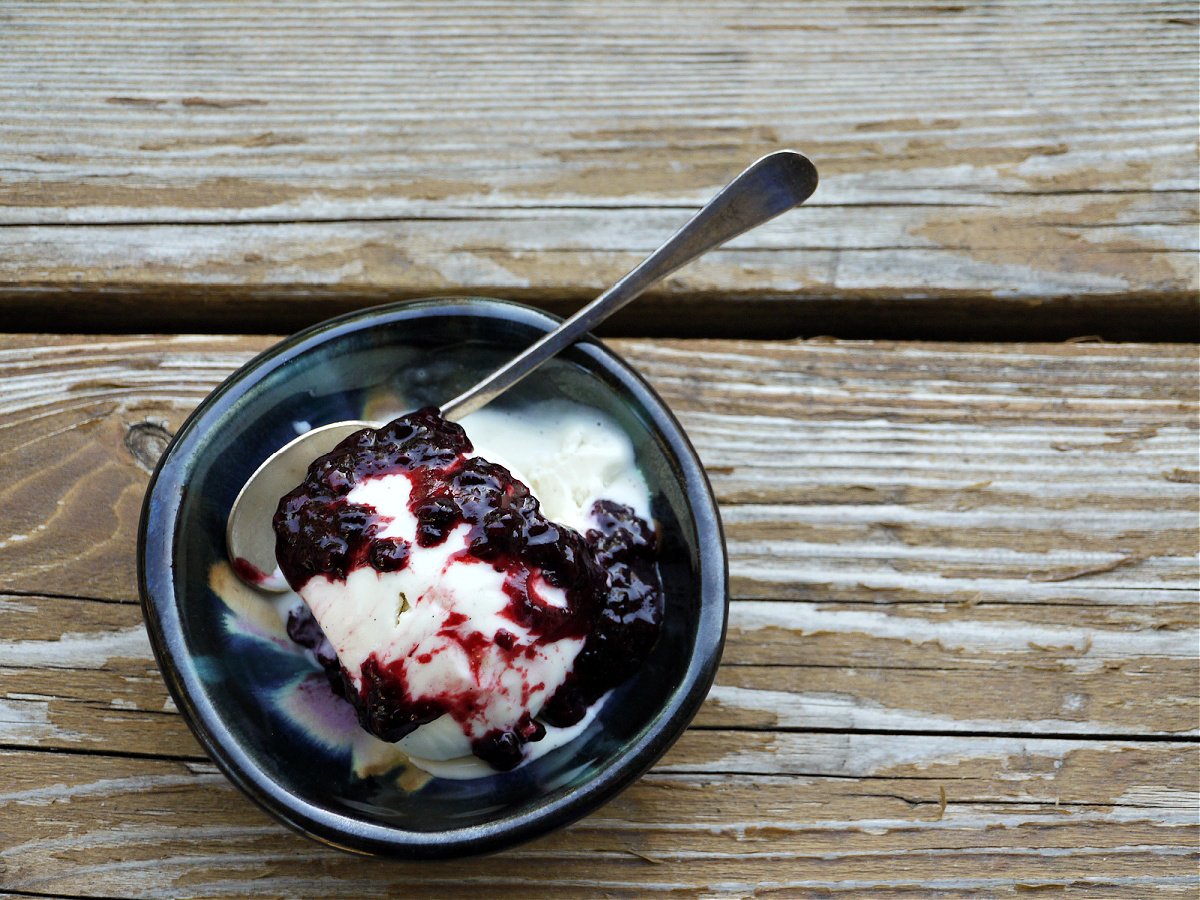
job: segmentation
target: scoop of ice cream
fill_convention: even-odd
[[[661,588],[655,563],[656,535],[638,513],[648,514],[645,484],[637,472],[628,441],[615,439],[610,424],[553,407],[529,419],[474,415],[470,420],[490,444],[519,458],[554,507],[575,528],[548,519],[525,480],[498,461],[478,457],[463,430],[428,408],[352,435],[311,466],[304,482],[281,500],[275,519],[279,567],[307,606],[289,620],[289,635],[312,651],[367,730],[429,763],[473,754],[497,769],[509,769],[528,758],[528,743],[544,750],[568,740],[593,718],[604,695],[638,668],[654,644],[661,620]],[[455,763],[446,773],[470,769]]]
[[[543,514],[584,534],[597,526],[593,509],[597,501],[613,502],[629,508],[634,515],[648,522],[651,518],[647,485],[637,465],[632,442],[618,426],[603,413],[566,400],[548,400],[522,408],[489,406],[468,415],[462,422],[477,453],[494,462],[502,464],[527,485],[539,501]]]
[[[523,743],[541,738],[545,728],[533,719],[547,700],[564,682],[606,600],[608,578],[578,532],[545,519],[528,488],[503,467],[470,454],[473,448],[462,429],[428,409],[400,418],[381,429],[357,432],[312,466],[304,483],[282,499],[275,520],[278,560],[291,586],[300,593],[335,652],[364,727],[386,740],[399,741],[419,726],[447,715],[457,723],[474,753],[499,769],[520,763]]]

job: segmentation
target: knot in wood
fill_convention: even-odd
[[[128,426],[124,439],[125,446],[139,466],[151,474],[173,436],[162,421],[146,420]]]

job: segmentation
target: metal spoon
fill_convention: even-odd
[[[490,402],[654,284],[706,252],[804,202],[817,187],[817,172],[810,161],[795,151],[778,151],[762,157],[740,174],[650,256],[600,296],[499,369],[441,408],[446,419],[459,420]],[[243,580],[265,591],[283,591],[289,589],[277,571],[271,518],[280,498],[302,481],[311,462],[352,433],[380,423],[349,421],[320,426],[294,439],[263,462],[246,483],[231,507],[226,530],[227,550],[235,571]]]

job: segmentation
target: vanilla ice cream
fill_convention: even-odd
[[[662,608],[649,521],[649,494],[626,435],[604,415],[573,403],[557,401],[521,411],[483,410],[466,418],[463,431],[427,409],[350,438],[314,464],[305,482],[281,501],[276,520],[280,566],[328,641],[325,663],[369,731],[399,744],[419,766],[446,777],[468,777],[514,767],[570,740],[591,721],[607,693],[644,657],[656,636]]]

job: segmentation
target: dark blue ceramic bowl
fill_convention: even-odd
[[[566,397],[601,408],[629,432],[652,493],[652,511],[663,528],[662,569],[666,599],[663,635],[647,665],[612,696],[595,722],[576,740],[521,769],[475,782],[417,778],[356,725],[348,706],[334,697],[323,678],[286,638],[270,602],[236,582],[225,561],[224,524],[235,494],[263,459],[304,428],[338,420],[369,418],[451,398],[555,325],[557,318],[520,305],[485,299],[414,301],[351,314],[304,330],[254,359],[218,387],[188,419],[163,457],[147,492],[139,535],[140,592],[151,642],[174,700],[205,749],[234,783],[280,820],[319,840],[348,850],[410,858],[450,857],[498,850],[572,822],[606,802],[651,766],[683,732],[705,697],[720,658],[727,616],[726,556],[717,511],[705,474],[684,432],[656,394],[629,366],[593,338],[580,342],[496,402],[527,405],[546,397]]]

